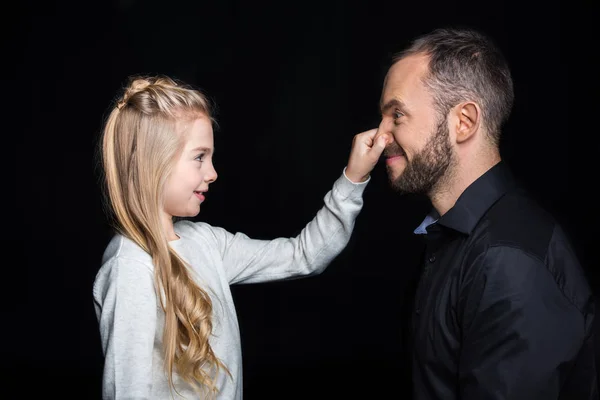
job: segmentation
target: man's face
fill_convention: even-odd
[[[454,149],[451,144],[448,125],[446,116],[440,116],[434,105],[434,98],[422,82],[422,78],[426,75],[428,66],[426,55],[411,55],[397,62],[389,69],[384,85],[381,101],[382,120],[379,128],[380,132],[390,133],[395,140],[384,151],[390,184],[394,189],[404,192],[429,194],[441,178],[445,175],[455,159]]]

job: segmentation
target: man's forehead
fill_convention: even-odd
[[[402,100],[402,97],[416,89],[423,88],[423,78],[428,71],[427,57],[422,56],[409,56],[398,61],[389,69],[384,82],[384,86],[382,92],[382,102],[387,102],[395,98]]]
[[[410,55],[398,61],[393,65],[389,69],[385,79],[386,83],[396,84],[402,82],[410,81],[415,82],[421,79],[428,71],[428,57],[423,55]]]

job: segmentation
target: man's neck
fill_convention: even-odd
[[[440,184],[428,195],[433,206],[441,216],[450,210],[455,204],[457,200],[470,185],[495,165],[502,160],[497,152],[472,162],[459,162],[449,171],[444,178],[440,180]]]

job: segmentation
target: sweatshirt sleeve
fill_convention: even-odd
[[[152,364],[156,322],[157,304],[152,270],[147,266],[137,261],[115,257],[109,265],[105,265],[94,283],[94,297],[96,314],[98,319],[102,348],[105,358],[102,382],[103,400],[136,399],[149,399],[152,386]]]
[[[253,283],[296,278],[311,275],[320,274],[345,247],[349,241],[358,215],[363,205],[363,192],[370,179],[361,183],[353,183],[345,175],[345,169],[343,174],[335,181],[333,187],[324,197],[324,205],[296,237],[288,238],[281,237],[271,240],[262,240],[252,239],[242,233],[233,234],[221,228],[213,228],[213,235],[220,253],[229,284],[244,283]]]

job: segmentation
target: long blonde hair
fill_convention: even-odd
[[[216,376],[221,368],[229,372],[212,350],[209,341],[212,330],[212,303],[208,293],[195,283],[185,263],[168,245],[168,239],[161,223],[160,214],[165,183],[179,154],[182,150],[183,142],[176,129],[182,121],[188,121],[204,116],[212,120],[210,105],[206,97],[198,90],[165,76],[135,76],[130,78],[122,96],[115,101],[115,105],[105,122],[101,143],[101,155],[106,197],[113,225],[116,230],[136,243],[152,257],[155,274],[155,288],[165,314],[165,322],[163,335],[165,370],[168,376],[170,386],[174,389],[173,378],[174,371],[197,390],[214,396],[217,392]]]

